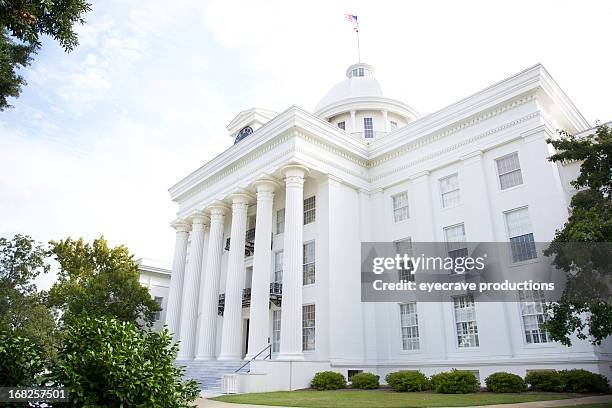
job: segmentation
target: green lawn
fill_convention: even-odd
[[[498,394],[484,392],[458,395],[440,394],[429,392],[411,392],[401,393],[385,390],[364,391],[360,390],[316,391],[304,390],[306,391],[292,391],[230,395],[221,396],[212,399],[225,402],[277,406],[327,408],[373,408],[440,407],[500,404],[573,398],[579,396],[574,394],[540,393],[535,392],[508,394]]]

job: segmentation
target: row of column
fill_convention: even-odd
[[[245,280],[245,242],[248,205],[252,198],[247,191],[239,191],[227,197],[231,204],[231,235],[227,270],[224,314],[221,337],[221,351],[216,358],[217,316],[225,217],[230,209],[221,201],[214,202],[203,211],[196,212],[188,219],[191,223],[179,221],[172,224],[177,231],[166,322],[176,341],[180,340],[179,359],[224,360],[236,360],[242,357],[243,322],[242,317],[242,291]],[[298,165],[289,165],[282,169],[286,190],[283,268],[283,288],[280,349],[278,359],[293,360],[303,360],[302,345],[302,314],[303,200],[303,187],[307,169]],[[269,292],[271,268],[271,242],[274,192],[279,183],[270,177],[261,177],[253,183],[256,193],[257,207],[251,295],[249,345],[246,358],[251,358],[268,345],[269,331]],[[187,246],[189,235],[191,239],[187,263]]]

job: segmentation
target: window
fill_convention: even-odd
[[[303,351],[310,351],[315,350],[315,304],[309,305],[303,305],[303,323],[302,327],[303,337],[302,345]]]
[[[419,334],[417,310],[415,301],[410,303],[400,304],[400,308],[402,340],[402,350],[419,350]]]
[[[396,130],[398,127],[398,123],[395,121],[390,121],[390,129],[392,130]]]
[[[412,243],[411,238],[407,238],[395,242],[396,253],[402,256],[405,254],[409,256],[413,256],[412,249]],[[398,281],[414,281],[416,276],[412,273],[413,267],[412,263],[410,260],[407,265],[402,264],[401,268],[398,271]]]
[[[342,122],[338,122],[337,126],[339,126],[337,127],[343,130],[345,130],[345,121],[340,121]]]
[[[276,214],[276,234],[280,234],[284,232],[285,218],[285,208],[278,210]]]
[[[472,295],[463,295],[461,296],[453,297],[458,347],[462,348],[479,347],[478,329],[476,321],[475,308],[475,304]]]
[[[316,219],[316,196],[312,196],[304,200],[303,207],[304,215],[303,213],[304,225],[314,222]]]
[[[464,223],[453,226],[445,227],[444,232],[446,243],[447,252],[449,257],[453,258],[457,258],[466,257],[468,254],[466,240]]]
[[[540,290],[524,291],[519,291],[519,295],[525,340],[528,344],[543,343],[551,342],[550,335],[542,326],[546,322],[545,299],[544,292]]]
[[[460,196],[458,176],[456,173],[449,176],[443,178],[439,180],[441,194],[442,208],[447,208],[455,206],[460,203]]]
[[[283,251],[279,251],[274,253],[274,282],[277,283],[282,283],[283,267]]]
[[[314,284],[315,282],[315,241],[311,241],[303,244],[303,285]]]
[[[392,196],[393,211],[394,219],[395,223],[403,221],[409,218],[408,196],[407,192],[403,192]]]
[[[159,321],[161,318],[161,313],[162,309],[163,297],[156,297],[158,296],[154,297],[154,301],[157,303],[160,308],[160,310],[156,312],[155,311],[154,319],[155,321]]]
[[[363,119],[364,123],[364,137],[367,138],[372,138],[374,137],[373,130],[373,122],[372,118],[367,117]]]
[[[505,213],[506,224],[510,243],[512,262],[515,263],[537,258],[537,253],[528,211],[527,207],[514,210]]]
[[[280,347],[280,343],[281,321],[281,310],[275,310],[273,311],[272,334],[272,352],[274,353],[279,351]]]
[[[497,167],[500,183],[501,190],[507,189],[514,186],[521,185],[523,182],[518,153],[515,152],[497,159],[496,160]]]

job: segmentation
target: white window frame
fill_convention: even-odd
[[[404,252],[411,256],[413,250],[411,237],[407,237],[400,240],[394,241],[396,252],[398,254],[403,255]],[[397,270],[398,274],[398,282],[401,282],[402,280],[415,282],[415,275],[412,273],[410,268],[404,268],[403,265]],[[402,247],[403,243],[406,247],[405,252]]]
[[[510,189],[524,184],[524,180],[522,174],[522,170],[518,153],[518,150],[495,159],[495,165],[498,176],[498,180],[499,186],[502,191]],[[500,168],[500,163],[504,160],[511,158],[512,157],[516,157],[516,161],[519,166],[510,170],[506,169],[502,170]],[[502,180],[504,176],[508,176],[512,174],[518,174],[517,178],[521,180],[515,184],[504,186],[504,182]]]
[[[316,308],[314,303],[312,304],[306,304],[302,306],[302,351],[315,351],[316,347]],[[313,316],[310,319],[310,314]],[[313,346],[309,346],[310,343]]]
[[[534,345],[549,344],[553,342],[548,331],[544,329],[541,325],[546,322],[547,316],[545,307],[546,303],[544,292],[541,290],[524,290],[516,292],[519,299],[519,303],[521,318],[521,325],[523,329],[523,340],[525,344]],[[537,329],[527,329],[535,324],[525,322],[531,318],[535,318],[537,322]]]
[[[441,206],[443,209],[450,208],[458,206],[461,202],[460,186],[459,182],[458,173],[454,173],[439,179],[439,184],[441,200]],[[452,188],[448,190],[445,190],[446,186],[446,182],[452,178],[456,178],[456,188]],[[452,198],[450,203],[446,200],[448,197],[452,197]]]
[[[303,243],[303,286],[311,285],[316,283],[316,245],[314,240]],[[313,250],[313,259],[308,263],[306,257],[307,251],[307,247],[312,246]]]
[[[410,217],[409,204],[409,200],[408,191],[403,191],[393,195],[391,197],[394,223],[402,222],[408,220]],[[397,199],[402,196],[405,196],[405,205],[400,206],[396,206],[397,204]]]
[[[278,353],[280,349],[280,344],[281,322],[281,312],[282,314],[281,308],[277,310],[273,310],[272,323],[272,338],[271,353]]]
[[[416,351],[420,350],[420,336],[418,320],[418,308],[416,302],[399,303],[400,325],[400,336],[403,351]],[[404,315],[414,315],[412,322],[407,322],[404,319]],[[405,314],[403,309],[407,309]],[[409,320],[409,317],[405,318]]]
[[[164,297],[156,296],[154,296],[154,300],[158,305],[160,308],[160,310],[156,312],[155,313],[154,317],[154,321],[160,321],[161,317],[161,313],[163,312],[163,306],[162,308]]]
[[[274,279],[273,280],[274,283],[282,283],[283,267],[283,250],[279,250],[279,251],[274,252],[274,261],[273,268],[274,266],[273,275]]]
[[[283,208],[276,211],[276,235],[284,233],[285,223],[285,208]]]
[[[452,302],[455,326],[456,344],[459,349],[472,349],[480,347],[475,301],[474,303],[473,295],[469,295],[452,296]],[[472,319],[470,320],[465,319],[459,314],[458,310],[466,310],[472,308]],[[471,304],[471,307],[457,307],[463,304]],[[467,343],[463,340],[468,339]]]
[[[364,138],[365,138],[369,139],[374,138],[374,133],[373,118],[371,117],[365,117],[363,118],[364,132]]]
[[[465,224],[463,223],[453,225],[449,226],[443,228],[443,231],[446,244],[447,255],[452,258],[460,257],[464,257],[468,255],[467,239],[466,237]],[[462,230],[463,234],[449,237],[449,232],[459,228],[463,229]]]
[[[312,223],[316,221],[316,196],[314,195],[307,198],[303,200],[303,224],[306,225]]]
[[[537,250],[532,226],[528,206],[521,207],[506,211],[503,212],[507,236],[510,243],[510,262],[514,264],[519,264],[523,262],[527,262],[532,261],[538,258]],[[509,224],[508,217],[519,212],[524,212],[526,213],[526,222],[522,229],[513,227]],[[515,229],[520,229],[520,232],[512,231]]]

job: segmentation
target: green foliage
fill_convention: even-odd
[[[379,376],[372,373],[363,372],[355,374],[351,377],[352,387],[359,389],[375,389],[379,388]]]
[[[43,352],[42,348],[27,338],[11,334],[2,333],[0,336],[0,387],[17,386],[23,387],[40,385],[40,377],[45,367]]]
[[[385,379],[388,384],[394,391],[403,392],[423,391],[430,389],[431,385],[430,381],[424,374],[419,371],[398,371],[387,374]]]
[[[18,97],[21,88],[25,83],[23,77],[16,73],[18,69],[28,66],[31,61],[31,55],[37,52],[41,46],[41,36],[46,35],[51,37],[55,40],[67,51],[71,51],[79,43],[73,25],[85,23],[83,15],[91,9],[91,5],[84,0],[31,0],[27,1],[19,0],[0,0],[0,111],[10,106],[7,101],[7,97]]]
[[[472,372],[453,369],[453,370],[436,374],[431,377],[432,388],[438,393],[453,394],[462,394],[475,392],[479,390],[479,383],[476,377]]]
[[[574,369],[570,370],[566,370],[559,372],[564,383],[564,391],[578,393],[601,393],[608,392],[609,388],[608,380],[605,376],[581,369]]]
[[[529,371],[525,377],[525,382],[529,387],[530,390],[537,391],[558,392],[563,390],[564,386],[564,380],[559,372],[552,370],[544,370],[540,371]]]
[[[186,407],[200,394],[197,385],[194,381],[182,381],[183,370],[174,364],[178,349],[167,330],[160,333],[139,329],[134,324],[107,317],[101,318],[85,318],[75,322],[68,331],[56,365],[52,370],[51,377],[55,384],[69,387],[71,391],[70,406],[147,407]]]
[[[545,255],[552,256],[554,265],[567,273],[567,284],[561,299],[556,303],[549,306],[550,317],[545,326],[553,339],[569,346],[571,342],[570,336],[575,333],[579,339],[590,339],[593,344],[601,344],[602,340],[612,334],[612,307],[608,288],[612,285],[612,261],[609,255],[612,239],[612,129],[604,125],[599,125],[593,135],[579,138],[560,131],[561,138],[547,141],[558,151],[548,159],[553,162],[567,163],[576,161],[580,162],[580,175],[572,183],[574,187],[581,190],[574,195],[571,201],[569,217],[563,228],[557,232]],[[581,243],[572,245],[567,243]]]
[[[311,387],[317,390],[333,390],[342,389],[346,387],[346,381],[345,377],[341,374],[336,372],[330,371],[325,371],[316,373],[311,382]]]
[[[158,305],[151,297],[147,289],[139,283],[139,269],[125,246],[110,248],[102,236],[91,244],[85,243],[83,239],[73,240],[69,238],[63,241],[51,242],[51,252],[59,264],[58,280],[49,291],[49,303],[63,311],[62,319],[67,326],[83,317],[113,316],[120,320],[137,324],[141,321],[145,323],[152,323],[156,311],[160,310]]]
[[[525,382],[521,377],[515,374],[504,372],[497,372],[492,374],[485,379],[486,386],[489,391],[499,393],[525,392],[527,389]]]
[[[0,332],[9,333],[13,336],[24,336],[44,349],[45,357],[52,358],[54,354],[57,341],[55,316],[45,303],[45,293],[37,291],[36,285],[32,281],[42,273],[48,273],[49,266],[46,261],[47,253],[45,248],[27,236],[21,235],[15,235],[12,239],[0,238]]]

